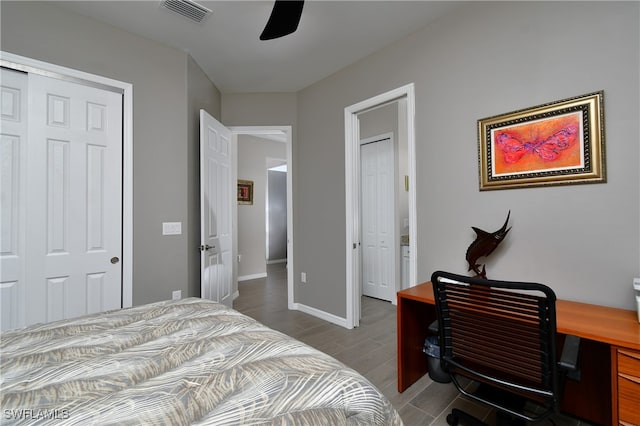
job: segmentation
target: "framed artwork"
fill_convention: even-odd
[[[480,190],[502,189],[551,185],[585,183],[602,183],[606,181],[605,170],[605,147],[603,91],[584,95],[478,120],[478,138]]]
[[[237,196],[238,204],[245,205],[253,205],[253,181],[247,180],[238,180],[237,189]]]

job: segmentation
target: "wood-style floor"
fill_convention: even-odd
[[[452,384],[443,384],[432,381],[427,374],[403,393],[397,392],[396,306],[388,302],[366,297],[362,297],[362,316],[359,328],[349,330],[301,312],[287,310],[287,285],[286,268],[284,264],[268,265],[268,278],[239,282],[239,296],[234,302],[234,308],[254,318],[268,326],[291,336],[331,355],[365,376],[386,395],[398,411],[405,425],[446,425],[446,416],[454,406],[492,423],[494,415],[490,410],[461,396]],[[554,421],[557,426],[586,424],[564,416],[555,416]]]

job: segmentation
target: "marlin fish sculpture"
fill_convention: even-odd
[[[511,227],[507,228],[510,215],[510,210],[503,226],[498,230],[492,233],[487,232],[476,227],[472,227],[477,236],[468,248],[466,254],[466,259],[469,265],[468,271],[474,270],[478,277],[486,278],[486,272],[485,265],[482,265],[482,270],[479,270],[480,266],[476,261],[481,257],[485,257],[489,255],[493,252],[506,236]]]

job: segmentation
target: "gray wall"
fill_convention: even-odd
[[[238,221],[238,255],[242,255],[238,270],[239,279],[246,277],[266,274],[266,201],[267,179],[267,161],[271,158],[286,158],[286,147],[284,143],[248,135],[238,135],[238,169],[237,173],[238,179],[254,181],[254,194],[253,205],[238,205],[237,211]]]
[[[397,139],[398,127],[398,106],[396,101],[385,106],[381,107],[359,114],[358,116],[360,124],[360,138],[365,139],[383,134],[384,133],[393,133],[395,139]]]
[[[297,184],[295,271],[306,271],[308,284],[299,287],[296,301],[344,317],[346,310],[345,294],[344,107],[414,81],[416,97],[418,279],[425,282],[436,268],[466,273],[465,250],[475,237],[471,225],[490,230],[498,229],[510,209],[513,228],[503,245],[488,261],[488,275],[495,278],[540,281],[548,284],[563,298],[633,309],[631,279],[639,274],[640,259],[639,92],[639,4],[635,2],[472,2],[424,29],[299,92],[298,99]],[[605,92],[608,183],[482,192],[478,192],[477,119],[601,89]]]
[[[294,93],[251,93],[247,94],[241,93],[232,94],[228,93],[222,93],[222,122],[227,126],[283,126],[287,125],[292,126],[292,137],[295,142],[297,116],[297,95]]]
[[[133,84],[133,217],[133,304],[137,305],[171,298],[171,290],[182,290],[183,295],[192,294],[197,286],[188,284],[188,279],[196,279],[192,270],[199,255],[193,246],[194,209],[199,209],[194,199],[195,189],[194,146],[197,142],[196,135],[188,127],[193,124],[192,111],[201,103],[211,106],[213,114],[220,114],[220,97],[213,85],[206,84],[187,54],[56,7],[46,2],[11,2],[3,1],[1,5],[1,50],[126,82]],[[183,234],[178,236],[161,236],[163,221],[179,221],[183,223]],[[200,102],[195,94],[200,89],[210,92],[206,97],[206,102]]]

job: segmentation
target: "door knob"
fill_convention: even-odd
[[[202,245],[199,247],[200,251],[207,251],[211,249],[215,249],[215,246],[211,246],[206,244],[204,245]]]
[[[116,264],[121,260],[117,257],[112,257],[110,260],[110,261],[112,264]]]

